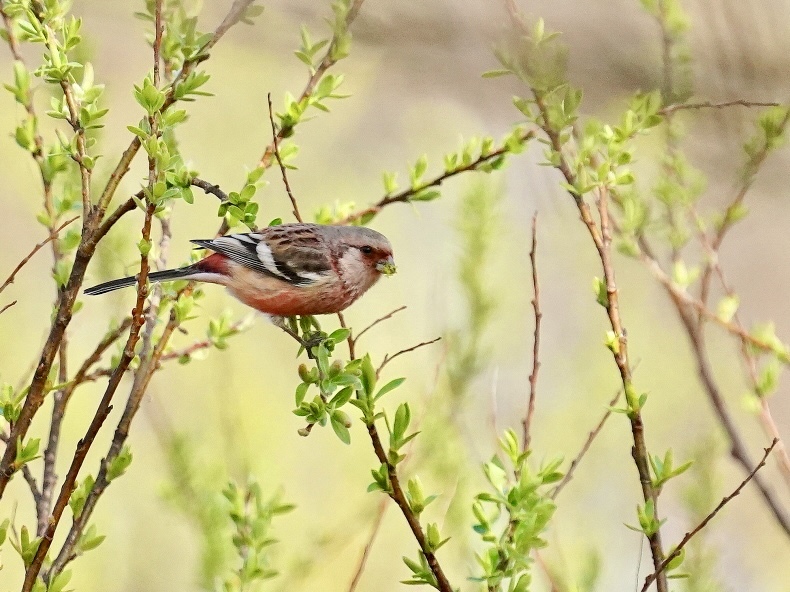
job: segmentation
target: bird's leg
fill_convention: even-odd
[[[311,334],[308,340],[303,339],[290,325],[286,318],[281,316],[271,316],[271,323],[281,329],[297,341],[305,350],[310,358],[314,357],[312,353],[312,348],[320,344],[324,340],[324,335],[319,332]]]

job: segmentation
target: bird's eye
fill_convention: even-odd
[[[372,253],[373,252],[373,248],[370,246],[364,246],[360,248],[360,249],[362,253],[367,255]]]

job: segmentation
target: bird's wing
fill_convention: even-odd
[[[261,232],[227,235],[213,239],[199,240],[192,240],[193,243],[221,254],[238,263],[269,276],[297,286],[308,286],[320,280],[333,270],[328,253],[318,238],[307,233],[290,233],[274,232],[267,229]]]

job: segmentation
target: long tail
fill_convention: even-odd
[[[185,279],[201,272],[192,266],[182,268],[153,272],[148,275],[148,279],[152,282]],[[98,295],[102,294],[133,285],[137,282],[137,276],[128,276],[103,283],[84,290],[84,294],[91,295]]]

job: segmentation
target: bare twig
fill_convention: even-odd
[[[532,303],[534,314],[533,363],[532,371],[529,377],[529,383],[530,387],[527,410],[526,414],[522,421],[523,427],[523,450],[528,451],[531,440],[530,430],[534,413],[537,390],[538,373],[540,368],[539,354],[540,340],[540,325],[542,314],[540,309],[538,275],[536,259],[537,249],[537,212],[533,215],[532,224],[532,242],[529,256],[531,267],[533,290],[533,298]]]
[[[383,497],[378,506],[376,516],[367,541],[364,547],[353,576],[348,588],[346,592],[355,592],[355,591],[364,572],[370,552],[374,544],[378,534],[388,507],[387,497]]]
[[[574,458],[562,479],[552,491],[549,497],[554,500],[570,481],[573,477],[576,469],[589,450],[593,442],[601,432],[606,422],[613,412],[612,408],[616,405],[622,394],[622,390],[619,390],[609,403],[606,410],[595,428],[591,430],[580,450]]]
[[[655,571],[646,578],[643,586],[640,592],[647,592],[650,586],[662,572],[666,569],[673,559],[677,557],[688,542],[698,533],[721,511],[726,504],[739,495],[742,489],[754,478],[757,473],[766,463],[768,457],[780,440],[774,438],[768,448],[764,449],[764,454],[761,460],[733,492],[723,498],[719,504],[691,531],[687,533],[680,542]]]
[[[268,93],[267,97],[268,103],[268,113],[271,126],[274,149],[274,153],[280,169],[284,185],[293,208],[293,214],[299,223],[303,222],[296,200],[291,189],[287,178],[286,169],[281,158],[279,150],[279,140],[275,122],[274,120],[271,93]]]
[[[355,336],[353,340],[355,345],[362,336],[368,331],[380,323],[391,318],[396,314],[406,309],[408,307],[404,305],[399,307],[395,309],[389,313],[377,319],[363,329]]]
[[[44,240],[35,245],[35,246],[17,265],[2,285],[0,285],[0,294],[9,285],[13,283],[17,274],[30,260],[38,251],[51,241],[57,238],[58,234],[67,226],[79,219],[79,215],[63,223],[57,228]]]
[[[437,342],[441,340],[441,336],[436,338],[428,341],[422,342],[418,344],[408,348],[399,351],[392,355],[386,354],[381,364],[376,371],[376,375],[379,376],[386,365],[390,363],[394,359],[399,356],[416,350],[422,347],[430,345]]]
[[[735,106],[739,106],[749,108],[772,107],[779,107],[782,103],[774,102],[765,102],[741,100],[733,100],[724,102],[713,102],[709,101],[689,103],[680,103],[669,105],[659,110],[660,114],[665,116],[681,110],[698,110],[710,108],[711,109],[721,109]]]
[[[17,304],[17,301],[15,300],[5,305],[1,308],[0,309],[0,314],[1,314],[13,306]]]

